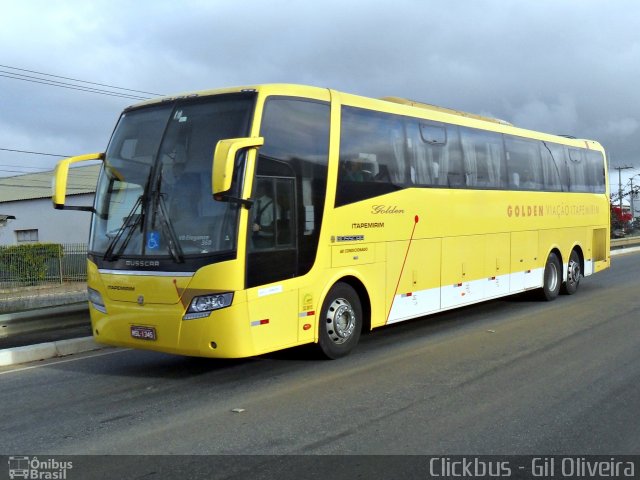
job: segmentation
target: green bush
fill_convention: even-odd
[[[59,244],[25,244],[23,245],[0,247],[0,266],[7,272],[10,279],[29,285],[33,285],[44,280],[47,273],[47,264],[49,260],[59,258],[62,254],[62,246]]]

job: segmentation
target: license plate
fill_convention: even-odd
[[[137,326],[131,326],[131,336],[134,338],[144,340],[156,340],[156,332],[155,328],[151,327]]]

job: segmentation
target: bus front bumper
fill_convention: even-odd
[[[116,346],[151,350],[182,355],[218,358],[238,358],[252,356],[258,354],[253,343],[247,311],[246,303],[235,304],[213,312],[207,317],[187,320],[183,320],[184,312],[182,305],[159,305],[148,304],[135,309],[130,302],[110,301],[106,307],[106,314],[91,308],[91,319],[94,339],[99,343]]]

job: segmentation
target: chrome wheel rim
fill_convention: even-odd
[[[345,298],[337,298],[332,302],[327,311],[325,325],[326,331],[329,338],[334,344],[342,344],[350,339],[355,329],[357,319],[354,311],[350,303]]]
[[[579,263],[573,260],[570,260],[568,267],[567,279],[567,283],[572,286],[576,285],[578,283],[580,275],[580,267]]]
[[[558,278],[559,278],[557,266],[554,262],[550,262],[548,265],[547,283],[549,291],[553,292],[557,289],[559,282]]]

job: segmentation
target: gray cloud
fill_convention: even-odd
[[[374,97],[393,95],[502,118],[523,127],[599,140],[607,147],[614,164],[637,164],[639,97],[636,84],[640,74],[640,37],[636,36],[640,5],[633,1],[604,2],[585,0],[552,1],[454,0],[337,1],[305,2],[283,1],[152,1],[130,2],[112,0],[87,2],[14,2],[4,8],[0,33],[0,63],[45,72],[158,93],[171,93],[224,86],[274,82],[307,83]],[[0,147],[68,154],[104,149],[120,110],[134,101],[26,83],[0,77]],[[21,162],[34,166],[52,166],[56,159],[0,153],[0,165]]]

